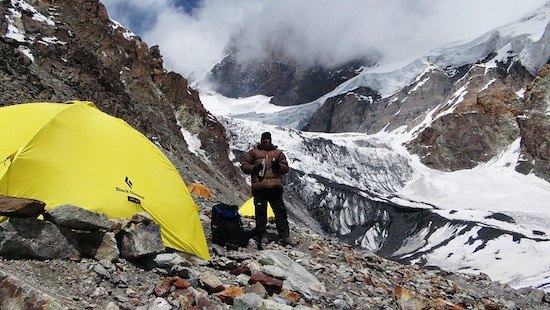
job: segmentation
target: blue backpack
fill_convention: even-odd
[[[234,245],[238,247],[244,247],[248,246],[249,240],[257,235],[257,228],[246,232],[243,226],[239,212],[238,214],[238,206],[221,203],[215,204],[212,209],[211,226],[211,239],[213,243],[223,246],[230,245]]]

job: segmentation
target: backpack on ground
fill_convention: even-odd
[[[243,227],[240,215],[238,212],[238,206],[221,203],[215,204],[212,209],[211,228],[211,239],[213,243],[223,246],[229,244],[244,247],[248,246],[249,240],[257,235],[257,230],[253,229],[247,232]]]

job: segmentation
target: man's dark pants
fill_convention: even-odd
[[[277,231],[281,239],[289,237],[289,229],[287,211],[282,196],[283,192],[283,188],[268,188],[264,189],[253,190],[255,210],[255,216],[256,226],[259,231],[260,236],[266,236],[267,214],[267,203],[269,202],[275,215],[275,219]]]

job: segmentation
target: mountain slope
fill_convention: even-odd
[[[60,3],[39,1],[31,3],[21,0],[5,1],[0,8],[1,19],[0,26],[0,48],[2,55],[0,62],[0,102],[0,106],[28,102],[51,101],[62,102],[76,99],[92,101],[103,111],[124,120],[145,135],[164,151],[178,169],[187,183],[196,182],[205,183],[218,195],[236,203],[244,201],[248,188],[236,169],[229,163],[224,129],[215,118],[202,107],[197,93],[180,74],[164,70],[158,46],[148,47],[141,39],[109,19],[105,8],[98,0],[90,1],[77,0]],[[209,158],[200,159],[189,151],[188,145],[197,141],[208,154]],[[188,135],[187,142],[182,133],[182,129]]]
[[[482,272],[516,287],[533,286],[548,289],[549,266],[544,259],[550,251],[550,231],[547,225],[550,215],[544,207],[550,196],[547,153],[548,69],[539,70],[550,59],[548,18],[550,10],[548,5],[519,21],[490,32],[474,41],[437,49],[417,59],[391,64],[380,64],[367,68],[318,99],[290,107],[269,106],[271,98],[259,96],[242,99],[229,99],[214,93],[200,92],[202,102],[212,113],[225,118],[224,125],[228,129],[231,147],[238,153],[247,149],[257,133],[266,130],[272,131],[275,143],[287,152],[293,172],[287,179],[287,198],[292,208],[306,208],[324,229],[351,243],[397,260],[468,272]],[[523,268],[510,268],[528,259],[534,262]],[[294,207],[294,199],[305,203]]]

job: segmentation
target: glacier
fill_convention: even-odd
[[[488,274],[493,280],[508,284],[516,288],[535,287],[550,292],[550,253],[550,211],[546,206],[550,198],[550,184],[534,175],[522,175],[513,170],[519,155],[519,139],[493,159],[472,169],[446,172],[431,169],[421,164],[418,157],[409,153],[403,145],[412,139],[416,131],[441,116],[452,111],[464,95],[465,89],[459,89],[452,100],[429,111],[416,127],[408,129],[403,126],[390,132],[383,130],[375,134],[351,133],[327,134],[300,131],[314,112],[329,98],[352,91],[359,87],[367,87],[387,98],[406,86],[426,82],[424,74],[437,68],[442,69],[475,63],[489,70],[496,62],[514,58],[533,74],[550,58],[550,3],[521,20],[490,31],[471,42],[458,42],[429,52],[416,58],[393,63],[382,63],[370,68],[363,68],[360,74],[316,100],[296,106],[282,107],[269,104],[270,97],[226,98],[207,89],[199,89],[202,104],[225,126],[233,153],[242,153],[258,142],[260,132],[271,131],[274,143],[288,156],[291,171],[285,180],[285,201],[294,217],[313,217],[316,221],[312,228],[337,236],[343,241],[401,262],[453,271]],[[488,54],[493,56],[480,63]]]

